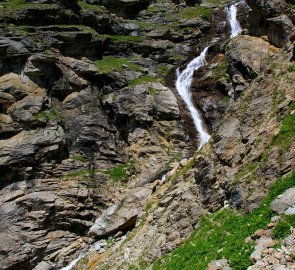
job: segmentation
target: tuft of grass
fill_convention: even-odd
[[[157,82],[157,79],[154,77],[147,75],[143,75],[145,76],[142,76],[129,82],[128,85],[132,87],[136,86],[137,85],[149,82]]]
[[[25,0],[10,0],[6,2],[1,2],[2,9],[6,9],[9,11],[17,11],[25,8],[29,8],[32,7],[40,9],[44,9],[52,7],[57,7],[57,5],[55,4],[39,4],[26,2]]]
[[[150,87],[148,89],[148,94],[151,95],[155,96],[158,92],[158,90],[154,88]]]
[[[129,162],[119,165],[116,167],[104,172],[107,175],[112,179],[116,181],[127,181],[129,176],[128,171],[130,171],[134,169],[134,165],[132,162]]]
[[[223,81],[227,81],[229,80],[229,76],[227,72],[229,67],[229,64],[227,60],[226,60],[222,62],[217,66],[217,67],[212,70],[212,77],[216,79],[219,79]]]
[[[88,162],[87,156],[86,158],[84,155],[78,154],[74,154],[70,156],[72,160],[82,163],[84,163]]]
[[[131,62],[132,59],[128,58],[120,57],[122,58],[110,56],[106,56],[101,60],[97,60],[95,63],[96,67],[98,68],[101,73],[110,73],[114,71],[119,71],[124,69],[124,67],[128,68],[130,70],[138,71],[142,69],[139,65],[136,64]]]
[[[166,65],[160,65],[158,66],[157,67],[157,72],[164,77],[168,75],[171,69]]]
[[[199,6],[195,6],[197,7],[188,7],[183,9],[180,13],[180,17],[181,17],[184,19],[192,19],[196,17],[200,17],[205,20],[210,20],[212,16],[212,9],[205,7]]]
[[[295,72],[295,66],[293,63],[291,66],[290,64],[287,68],[287,71],[290,72]]]
[[[291,227],[295,228],[295,217],[294,215],[290,215],[288,216],[283,216],[279,223],[277,223],[273,231],[273,235],[275,239],[279,239],[279,240],[283,239],[289,235],[290,235],[291,231]]]
[[[46,119],[46,121],[55,120],[61,120],[62,118],[62,116],[60,112],[55,108],[51,108],[51,109],[46,111],[42,111],[32,117],[34,119]]]
[[[256,163],[251,163],[244,165],[244,167],[242,169],[238,174],[237,172],[236,178],[238,181],[246,176],[247,176],[253,173],[257,170],[258,166],[258,164]]]
[[[139,36],[122,35],[106,35],[106,37],[109,37],[112,41],[117,42],[139,42],[143,40],[143,38]]]
[[[243,270],[250,266],[251,262],[249,257],[252,252],[254,247],[250,244],[244,242],[245,238],[253,234],[258,229],[263,228],[269,223],[270,219],[273,214],[270,208],[270,204],[276,197],[287,189],[295,185],[295,171],[292,174],[286,177],[278,179],[270,188],[267,196],[262,202],[259,208],[255,209],[250,213],[244,215],[237,211],[229,209],[223,209],[218,211],[211,215],[207,214],[202,217],[198,228],[184,244],[166,256],[157,260],[152,267],[153,270],[180,270],[178,269],[191,270],[196,269],[201,270],[205,270],[210,262],[217,259],[227,258],[231,266],[234,270]],[[283,228],[284,233],[279,232],[279,235],[285,235],[285,227]]]
[[[289,148],[292,144],[294,142],[295,136],[295,114],[288,114],[283,120],[282,126],[279,133],[274,137],[274,139],[273,144],[278,145],[284,150]]]

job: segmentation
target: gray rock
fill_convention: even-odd
[[[55,268],[54,265],[51,264],[47,262],[43,261],[41,262],[34,268],[32,269],[35,270],[53,270]]]
[[[21,100],[13,104],[13,105],[8,108],[8,112],[14,120],[19,121],[24,121],[24,122],[29,120],[35,115],[40,112],[43,104],[43,101],[44,97],[42,96],[28,95],[30,96],[27,96]]]
[[[151,188],[141,187],[134,190],[123,199],[123,200],[109,208],[95,221],[94,225],[90,228],[89,233],[95,235],[99,237],[105,236],[116,233],[121,230],[127,229],[134,226],[136,222],[137,216],[141,213],[143,204],[152,192]]]
[[[230,267],[228,262],[227,259],[221,259],[219,260],[215,260],[211,262],[210,263],[207,268],[206,270],[231,270],[232,268]]]
[[[253,78],[257,76],[261,71],[263,58],[273,55],[270,44],[262,39],[256,37],[246,36],[239,36],[239,37],[230,41],[226,55],[228,58],[231,65],[235,68],[242,74],[245,79]]]
[[[285,215],[295,215],[295,208],[293,207],[288,208],[285,212]]]
[[[283,214],[287,209],[294,206],[295,204],[295,188],[290,188],[283,193],[281,197],[274,200],[271,204],[271,209],[279,214]]]

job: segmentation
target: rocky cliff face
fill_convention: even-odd
[[[256,208],[276,178],[293,172],[295,164],[294,139],[294,33],[294,2],[248,0],[239,4],[238,17],[244,28],[243,34],[231,40],[224,6],[229,1],[189,1],[185,3],[174,1],[43,1],[0,1],[0,221],[1,241],[0,248],[0,269],[58,269],[83,254],[84,258],[76,265],[77,269],[146,269],[161,256],[169,253],[182,244],[198,225],[203,212],[215,212],[224,206],[250,211]],[[210,46],[206,65],[195,73],[192,88],[192,98],[212,136],[210,142],[198,152],[198,135],[193,126],[191,117],[174,87],[175,71],[208,45]]]

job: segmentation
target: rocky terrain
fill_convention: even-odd
[[[72,262],[74,269],[224,269],[294,269],[295,259],[294,231],[289,226],[295,226],[294,213],[295,121],[295,4],[293,0],[247,0],[237,4],[239,20],[243,29],[242,34],[232,39],[225,7],[236,2],[223,0],[184,1],[112,0],[59,1],[55,0],[1,0],[0,8],[0,269],[45,270],[60,269]],[[200,111],[204,124],[213,138],[198,152],[199,139],[188,110],[175,88],[176,68],[182,70],[188,62],[198,55],[208,45],[207,64],[195,72],[191,90],[193,102]],[[212,243],[210,233],[217,239],[225,240]]]

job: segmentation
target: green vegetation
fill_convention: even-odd
[[[272,141],[263,155],[261,160],[262,162],[262,167],[265,167],[268,161],[269,152],[274,146],[278,146],[279,148],[280,155],[279,160],[280,163],[283,162],[283,154],[291,147],[294,142],[295,138],[295,112],[294,114],[295,106],[295,102],[294,102],[290,104],[289,109],[289,114],[286,115],[283,119],[281,128],[279,132],[276,136],[274,136]]]
[[[75,177],[88,178],[88,177],[91,173],[91,171],[87,169],[83,169],[81,170],[73,171],[68,173],[64,176],[62,177]]]
[[[117,181],[126,182],[128,179],[129,175],[134,169],[134,164],[131,162],[127,162],[123,164],[121,164],[111,169],[107,170],[95,169],[96,170],[83,169],[75,171],[72,171],[61,177],[63,178],[67,178],[71,177],[75,178],[78,177],[84,179],[90,179],[94,178],[95,174],[98,173],[103,174],[107,176],[111,179]],[[86,163],[88,161],[86,157],[78,154],[75,154],[70,157],[74,160],[82,163]]]
[[[164,77],[168,75],[171,69],[166,65],[161,65],[157,66],[157,72],[160,74]]]
[[[188,7],[183,9],[180,13],[180,17],[181,17],[184,19],[192,19],[196,17],[201,17],[201,18],[206,20],[210,20],[212,15],[212,9],[200,6],[195,6],[197,7]]]
[[[60,112],[55,108],[51,108],[51,109],[46,111],[42,111],[32,117],[34,119],[46,119],[46,121],[55,120],[61,120],[62,118],[62,116]]]
[[[148,91],[149,95],[156,95],[158,92],[158,90],[154,88],[150,87],[149,86]]]
[[[219,80],[226,81],[224,82],[229,81],[229,76],[227,72],[228,70],[229,64],[227,60],[222,61],[224,62],[219,63],[217,67],[212,70],[212,77]]]
[[[78,162],[83,163],[89,162],[88,161],[87,157],[83,156],[85,155],[78,154],[74,154],[70,156],[71,159]]]
[[[58,5],[52,4],[41,4],[29,3],[24,0],[8,0],[10,1],[2,2],[1,3],[2,9],[7,9],[10,11],[15,11],[20,10],[24,8],[35,7],[33,8],[38,8],[42,9],[51,7],[55,7]]]
[[[183,157],[181,152],[173,154],[165,166],[165,169],[171,169],[171,165],[176,162],[179,162]]]
[[[294,229],[295,225],[295,217],[294,215],[290,215],[288,216],[283,216],[282,221],[281,219],[279,223],[277,223],[273,231],[273,235],[275,239],[279,239],[279,240],[283,239],[289,235],[290,235],[291,231],[290,228],[293,227]]]
[[[105,35],[105,37],[107,37],[111,39],[112,41],[117,42],[139,42],[143,40],[143,38],[139,36],[122,35]]]
[[[243,215],[236,211],[229,209],[223,209],[213,214],[208,214],[203,216],[200,222],[200,226],[185,243],[170,254],[156,261],[153,266],[152,270],[177,270],[182,269],[186,270],[195,269],[202,270],[207,268],[208,263],[215,259],[227,258],[231,266],[234,270],[243,270],[250,266],[251,262],[249,257],[253,250],[253,246],[244,242],[245,238],[253,234],[258,229],[264,228],[268,224],[273,213],[270,209],[270,204],[276,197],[287,189],[295,185],[295,171],[290,176],[278,179],[276,183],[272,185],[266,198],[262,201],[261,206],[250,213]],[[287,226],[279,226],[284,227],[276,229],[279,236],[285,235]]]
[[[145,76],[142,76],[129,82],[128,85],[132,87],[136,86],[137,85],[149,82],[154,83],[152,82],[157,82],[157,79],[154,77],[147,75],[143,75]]]
[[[292,64],[288,66],[287,69],[288,72],[295,72],[295,65],[293,64]]]
[[[176,172],[170,179],[172,181],[174,181],[179,178],[185,175],[188,171],[192,169],[192,168],[195,164],[195,158],[192,158],[187,164]]]
[[[114,71],[119,71],[124,69],[124,67],[129,68],[127,69],[137,71],[141,70],[141,67],[140,66],[136,64],[131,62],[132,59],[130,58],[125,58],[121,57],[121,58],[111,56],[107,56],[100,60],[96,61],[95,64],[101,73],[110,73]]]
[[[132,162],[129,162],[119,165],[116,167],[104,172],[107,175],[112,179],[116,181],[127,181],[129,176],[128,171],[130,172],[131,171],[134,169],[134,165]]]
[[[280,131],[274,138],[273,144],[275,145],[279,145],[281,149],[286,150],[284,149],[288,149],[291,146],[294,141],[295,137],[295,115],[294,113],[286,116],[283,120],[282,126]],[[291,106],[291,107],[294,106],[295,103],[294,102]]]
[[[256,163],[251,163],[244,165],[244,166],[240,171],[240,172],[236,174],[236,180],[239,181],[243,178],[245,177],[249,177],[251,174],[251,177],[253,173],[255,173],[258,167],[258,164]]]

